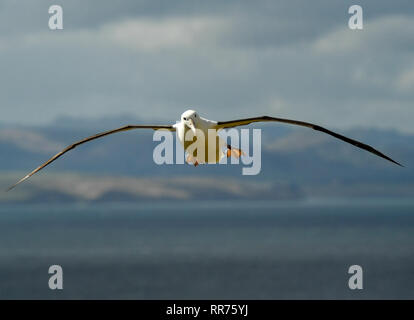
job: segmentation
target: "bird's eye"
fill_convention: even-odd
[[[194,115],[194,117],[197,117],[197,115]]]
[[[186,121],[188,119],[185,117],[182,119]]]

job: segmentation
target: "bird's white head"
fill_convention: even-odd
[[[196,133],[196,128],[199,117],[196,111],[192,110],[186,110],[181,116],[181,122],[186,126],[192,130],[195,135]]]

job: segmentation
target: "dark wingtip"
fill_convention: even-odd
[[[388,158],[386,159],[401,167],[405,167],[405,166],[401,164],[396,161],[395,161],[390,158]]]
[[[16,183],[8,188],[6,191],[7,192],[8,192],[13,189],[22,182],[29,178],[31,175],[29,174],[27,175],[21,179]]]
[[[13,185],[9,187],[5,190],[5,192],[9,192],[10,191],[16,187],[16,185]]]

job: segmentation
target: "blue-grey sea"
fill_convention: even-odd
[[[295,202],[259,202],[221,201],[197,202],[193,201],[127,204],[123,203],[0,206],[0,299],[7,299],[277,299],[414,299],[414,199],[315,199]],[[363,270],[363,290],[350,290],[348,286],[348,267],[359,264]],[[48,268],[56,264],[63,267],[63,290],[50,290]]]

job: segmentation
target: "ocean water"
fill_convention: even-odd
[[[315,199],[301,202],[214,202],[150,203],[128,204],[114,203],[89,205],[83,204],[0,206],[0,299],[260,299],[414,299],[414,199],[347,199],[319,200]],[[348,267],[356,264],[363,268],[363,290],[349,290],[348,285]],[[48,268],[55,263],[63,267],[63,290],[50,290]]]

